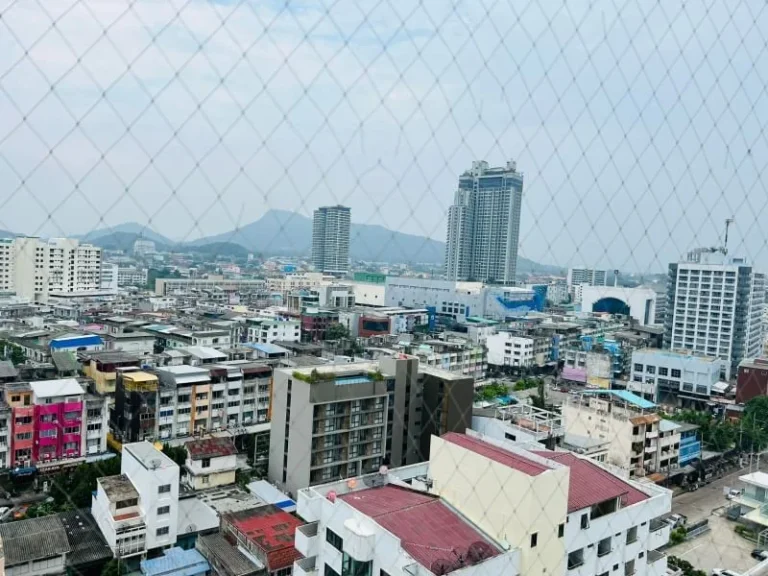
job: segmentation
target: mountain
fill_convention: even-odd
[[[18,236],[18,234],[8,231],[4,230],[0,230],[0,238],[13,238],[17,236]]]
[[[97,240],[115,235],[119,235],[107,241],[112,244],[123,241],[130,235],[135,239],[139,238],[153,241],[157,244],[161,244],[165,246],[172,246],[176,243],[168,238],[156,232],[147,226],[134,222],[129,222],[110,227],[94,230],[83,235],[75,236],[78,239],[100,245]]]
[[[208,255],[243,258],[247,257],[249,251],[242,245],[230,242],[215,242],[194,246],[186,245],[178,249],[185,251]]]

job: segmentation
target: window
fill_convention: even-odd
[[[634,371],[641,372],[643,371],[643,364],[637,363],[634,366]]]
[[[648,365],[647,367],[646,365],[646,373],[651,374],[655,374],[655,366],[652,366]]]
[[[201,463],[201,467],[204,468],[209,468],[211,463],[211,459],[209,458],[203,458]]]
[[[163,507],[158,507],[157,512],[158,515],[165,515],[170,513],[170,506],[161,506]]]
[[[158,492],[159,494],[163,494],[170,493],[171,491],[171,487],[170,483],[165,485],[160,485],[158,488]]]
[[[560,523],[558,527],[558,538],[563,538],[564,536],[565,523]]]
[[[659,367],[658,370],[658,374],[661,376],[668,376],[668,368],[664,367]]]
[[[611,552],[611,537],[608,537],[601,540],[598,544],[598,548],[597,553],[598,557],[605,556]]]
[[[638,530],[636,526],[631,528],[627,531],[626,542],[626,544],[630,544],[636,542],[638,538]]]
[[[139,503],[137,498],[130,498],[132,499],[128,499],[116,502],[116,509],[121,509],[130,507],[135,506]]]
[[[64,429],[64,433],[67,434],[77,434],[81,431],[79,426],[72,426],[70,427],[65,427]]]
[[[575,551],[568,554],[568,569],[572,570],[579,567],[584,564],[583,553],[583,549],[579,549]]]
[[[671,377],[680,379],[679,378],[681,377],[681,371],[678,369],[671,369]]]
[[[584,513],[581,517],[580,524],[581,529],[587,529],[589,526],[589,515]]]
[[[340,576],[335,570],[326,564],[325,564],[323,576]]]
[[[537,545],[538,533],[532,533],[530,539],[530,547],[534,549]]]
[[[326,541],[339,551],[342,551],[343,547],[343,539],[337,534],[330,529],[328,527],[326,530]]]
[[[342,576],[372,576],[372,561],[360,561],[351,557],[346,553],[344,552],[342,562]]]
[[[156,530],[156,536],[160,537],[161,536],[168,535],[169,533],[169,527],[161,527]]]
[[[625,576],[630,576],[635,573],[635,561],[633,560],[628,561],[630,562],[626,562],[625,567]]]

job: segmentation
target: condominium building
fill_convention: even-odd
[[[99,478],[92,500],[91,512],[115,557],[122,558],[144,554],[148,551],[173,545],[176,541],[179,521],[179,466],[149,442],[123,444],[120,475]]]
[[[488,352],[488,364],[495,366],[523,369],[530,368],[534,366],[540,365],[534,353],[534,339],[525,337],[517,336],[509,332],[501,332],[488,336],[485,342]]]
[[[336,281],[336,277],[332,275],[319,272],[305,272],[301,273],[292,273],[281,276],[266,278],[268,289],[272,292],[280,293],[284,296],[288,293],[295,290],[312,288],[326,284],[330,284]]]
[[[267,344],[275,342],[301,342],[301,322],[297,320],[286,320],[275,318],[250,318],[246,320],[247,331],[246,336],[247,342]]]
[[[461,174],[453,205],[449,208],[445,263],[445,275],[448,280],[469,280],[508,283],[515,283],[520,226],[520,221],[523,187],[523,174],[518,172],[514,161],[509,161],[505,166],[491,168],[486,161],[474,161],[470,170]]]
[[[616,573],[643,576],[666,576],[668,559],[662,550],[669,540],[670,526],[661,519],[671,511],[671,491],[654,485],[620,478],[594,462],[569,453],[540,450],[531,451],[476,435],[449,434],[433,438],[429,463],[386,470],[358,478],[306,488],[299,492],[297,513],[310,523],[297,528],[295,547],[305,557],[294,561],[293,574],[385,574],[391,576],[447,574],[483,576],[546,574],[558,576]]]
[[[469,340],[460,338],[452,338],[450,339],[431,339],[417,342],[399,347],[408,353],[419,358],[421,365],[436,368],[477,380],[485,379],[488,365],[487,358],[487,350],[484,345],[475,343]]]
[[[235,292],[264,291],[266,288],[266,281],[259,279],[226,279],[222,277],[210,277],[206,278],[157,278],[155,286],[155,293],[160,296],[166,296],[178,293],[188,292],[194,290],[200,291],[205,290],[218,290],[224,292]]]
[[[568,269],[567,278],[567,285],[569,289],[576,285],[607,286],[607,274],[606,270],[593,269],[584,267],[573,267]]]
[[[322,207],[314,211],[313,228],[312,261],[315,271],[337,275],[345,275],[349,269],[350,215],[351,213],[349,207],[337,206]]]
[[[141,269],[133,267],[118,267],[118,286],[145,286],[147,283],[147,269]]]
[[[407,464],[421,461],[428,457],[430,435],[453,431],[463,432],[471,423],[471,409],[474,391],[472,379],[419,365],[418,359],[404,355],[373,361],[293,370],[283,369],[275,371],[270,441],[269,480],[295,495],[300,488],[342,477],[350,477],[376,471],[383,464]]]
[[[0,290],[11,291],[34,302],[47,303],[51,294],[65,294],[95,292],[101,289],[102,269],[102,254],[101,249],[90,244],[82,244],[76,239],[56,238],[45,240],[35,237],[18,237],[0,241]]]
[[[563,407],[562,413],[565,422],[566,434],[597,439],[610,442],[608,449],[608,463],[626,471],[630,478],[649,476],[656,474],[667,475],[679,468],[680,431],[675,423],[663,420],[656,412],[656,405],[630,392],[619,390],[596,390],[584,392],[569,400]]]
[[[765,275],[757,272],[742,259],[725,257],[721,254],[696,251],[689,254],[686,261],[670,264],[667,282],[667,305],[664,343],[667,348],[692,350],[703,355],[718,357],[724,361],[724,379],[728,380],[743,359],[759,356],[762,349],[763,331],[763,314],[765,302]]]
[[[102,262],[101,265],[100,284],[99,289],[104,292],[118,293],[118,277],[119,269],[118,264],[106,262]]]

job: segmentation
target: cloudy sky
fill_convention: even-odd
[[[634,2],[582,0],[528,2],[515,0],[298,0],[0,0],[0,228],[29,234],[73,234],[134,220],[175,239],[191,239],[223,232],[255,220],[272,207],[308,214],[317,206],[339,202],[352,206],[353,220],[441,239],[458,174],[479,158],[498,165],[514,157],[526,178],[520,253],[538,261],[560,264],[594,264],[638,271],[659,270],[693,246],[718,244],[726,216],[736,216],[730,247],[768,269],[765,129],[768,113],[766,41],[760,30],[768,30],[767,2],[755,0]]]

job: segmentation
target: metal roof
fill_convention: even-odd
[[[580,393],[585,394],[609,394],[636,406],[642,409],[651,409],[656,407],[657,405],[627,390],[609,390],[601,389],[599,390],[586,390]]]
[[[85,392],[75,378],[65,378],[63,379],[39,381],[28,384],[37,398],[44,398],[64,396],[70,396],[83,395]]]
[[[39,518],[29,519],[16,522],[0,524],[0,538],[5,555],[5,567],[21,564],[36,560],[52,557],[67,553],[71,550],[64,527],[58,516],[48,516]]]
[[[104,560],[111,559],[113,555],[90,511],[86,509],[61,512],[58,516],[66,532],[67,539],[71,550],[67,555],[66,562],[67,566],[79,566]]]
[[[174,547],[164,551],[164,555],[150,560],[141,560],[140,565],[142,574],[146,576],[159,576],[171,573],[177,576],[191,576],[201,574],[205,574],[209,572],[210,566],[204,557],[196,549],[185,550],[178,547]]]
[[[235,547],[228,542],[222,535],[217,533],[211,535],[200,537],[201,547],[225,567],[227,572],[233,576],[238,576],[255,573],[264,568],[263,564],[257,565],[252,562]]]
[[[511,468],[519,471],[531,476],[535,476],[550,469],[543,464],[525,458],[521,456],[470,436],[453,432],[449,432],[441,437],[444,440]]]
[[[0,378],[10,378],[18,376],[18,372],[11,361],[0,361]]]
[[[60,372],[70,372],[77,371],[78,367],[77,359],[74,353],[68,350],[53,350],[51,353],[53,363]]]

